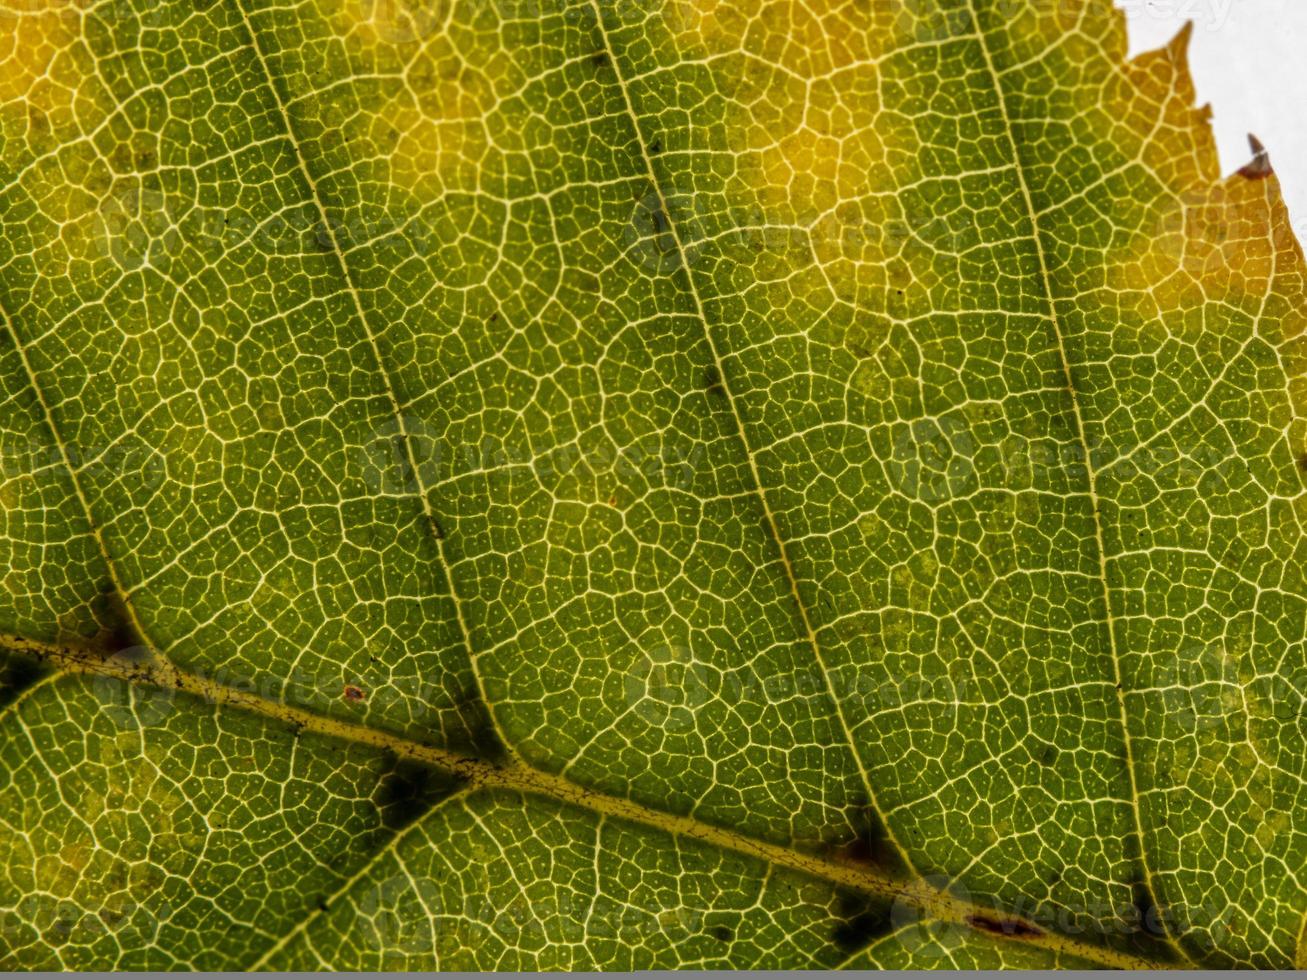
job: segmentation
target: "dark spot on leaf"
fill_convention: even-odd
[[[607,67],[609,63],[609,59],[606,52],[599,52],[592,56],[592,64],[597,68]]]
[[[877,343],[876,335],[870,327],[861,323],[855,323],[850,326],[842,338],[844,347],[856,357],[863,359],[871,356]]]
[[[471,755],[491,764],[504,761],[507,757],[507,752],[496,730],[495,726],[475,684],[461,690],[453,708],[462,723],[457,728],[464,734],[444,743],[443,747]]]
[[[1298,457],[1297,462],[1298,467],[1304,472],[1307,472],[1307,452]]]
[[[716,939],[722,942],[730,942],[734,935],[733,930],[725,926],[716,926],[711,931],[712,936]]]
[[[663,151],[661,141],[655,140],[649,147],[650,154],[657,154]]]
[[[839,896],[838,914],[842,920],[832,929],[831,939],[845,955],[859,951],[876,939],[889,933],[892,928],[890,909],[885,903],[874,901],[866,896],[850,891],[842,890]]]
[[[41,133],[46,133],[50,130],[50,126],[48,118],[41,110],[34,105],[28,105],[28,113],[29,127]]]
[[[498,321],[500,315],[497,311],[489,317],[489,322],[493,323]]]
[[[433,767],[411,759],[396,758],[390,768],[379,780],[372,800],[379,810],[383,826],[391,830],[402,829],[420,817],[447,795],[451,786],[450,778]]]
[[[40,664],[26,657],[10,656],[0,661],[0,708],[11,702],[28,687],[39,679],[44,672]]]
[[[316,248],[321,252],[331,252],[334,248],[334,244],[329,227],[324,223],[320,223],[315,226],[314,231],[314,243]]]
[[[1132,904],[1138,929],[1144,934],[1155,937],[1164,938],[1166,934],[1160,910],[1156,903],[1146,882],[1137,878],[1132,884]]]
[[[1033,756],[1038,763],[1042,765],[1051,767],[1055,764],[1059,754],[1058,749],[1054,745],[1047,743],[1041,743],[1036,745]]]
[[[43,937],[50,945],[61,945],[66,942],[75,924],[72,920],[65,917],[60,917],[53,922]]]
[[[433,517],[432,520],[433,532],[437,540],[443,541],[445,538],[445,532],[440,521]]]
[[[833,856],[838,861],[890,872],[902,872],[906,871],[898,851],[890,842],[887,833],[878,816],[864,795],[855,798],[849,807],[848,820],[850,825],[855,828],[855,836],[850,840],[835,846]]]
[[[98,917],[103,924],[111,930],[114,929],[125,921],[127,917],[126,913],[120,909],[114,909],[107,908],[100,910]]]
[[[838,849],[837,856],[844,862],[862,865],[874,865],[872,848],[864,839],[859,838],[845,845]]]
[[[329,905],[325,898],[319,897],[317,901],[317,907],[320,911],[326,913],[329,909]]]
[[[710,395],[724,396],[726,392],[722,381],[720,372],[717,367],[714,365],[707,368],[704,374],[704,387]]]
[[[1002,919],[992,916],[981,914],[967,916],[965,922],[974,928],[996,935],[1023,938],[1029,938],[1043,935],[1042,929],[1020,919]]]
[[[367,696],[365,691],[357,685],[347,684],[343,690],[343,696],[346,701],[352,703],[359,703],[365,701]]]
[[[148,646],[132,624],[132,617],[122,596],[110,582],[106,594],[102,597],[105,604],[104,620],[107,624],[99,643],[104,649],[137,661],[148,659]]]

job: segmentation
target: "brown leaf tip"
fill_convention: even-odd
[[[1264,179],[1274,172],[1266,148],[1256,136],[1250,133],[1247,137],[1254,157],[1251,161],[1237,171],[1238,175],[1251,180]]]

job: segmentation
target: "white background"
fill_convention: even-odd
[[[1271,162],[1279,177],[1299,241],[1307,243],[1307,0],[1115,0],[1128,16],[1131,54],[1162,46],[1190,19],[1195,25],[1189,56],[1200,103],[1212,104],[1212,120],[1223,170],[1228,174],[1251,159],[1246,134],[1255,133],[1268,148]]]

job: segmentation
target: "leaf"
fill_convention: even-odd
[[[1194,109],[1183,34],[1166,49],[1126,61],[1123,19],[1102,0],[1039,6],[979,0],[904,3],[670,0],[647,4],[303,0],[21,2],[7,7],[0,73],[0,348],[5,662],[0,758],[0,965],[53,968],[619,969],[684,967],[1290,965],[1302,957],[1307,814],[1304,805],[1304,265],[1266,157],[1222,181],[1204,109]]]

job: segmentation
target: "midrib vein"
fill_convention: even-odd
[[[141,662],[130,661],[92,647],[47,642],[0,633],[0,646],[69,672],[114,678],[126,683],[146,685],[191,696],[217,706],[251,712],[300,731],[347,741],[433,766],[466,782],[459,799],[478,789],[499,790],[546,798],[604,817],[627,821],[675,836],[692,839],[882,899],[911,905],[929,918],[975,930],[977,920],[1005,929],[1002,939],[1079,957],[1103,966],[1126,969],[1157,969],[1167,965],[1045,930],[1034,923],[981,904],[963,901],[920,880],[905,880],[860,864],[839,862],[707,823],[693,817],[671,813],[595,790],[513,760],[500,764],[427,744],[380,729],[311,711],[180,669],[162,657]]]
[[[833,688],[829,668],[825,660],[782,535],[770,506],[745,425],[708,320],[677,224],[672,218],[661,184],[646,146],[645,137],[620,65],[619,57],[609,38],[599,0],[589,0],[595,18],[596,26],[615,76],[651,186],[658,199],[658,205],[675,244],[680,267],[713,359],[713,365],[736,427],[737,435],[744,452],[769,533],[775,544],[793,600],[797,608],[807,643],[811,649],[828,696],[861,778],[866,795],[884,833],[908,868],[916,869],[910,853],[897,839],[879,803],[877,794],[858,747],[841,701]]]
[[[1021,194],[1040,271],[1040,281],[1072,409],[1078,443],[1083,458],[1094,529],[1099,573],[1118,713],[1130,786],[1131,809],[1140,862],[1153,900],[1159,900],[1144,838],[1134,757],[1125,704],[1121,659],[1108,575],[1107,556],[1097,483],[1098,476],[1090,451],[1079,393],[1075,383],[1062,325],[1058,316],[1050,272],[1036,211],[1009,113],[1001,76],[996,68],[975,0],[967,0],[975,31],[974,35],[983,56],[1002,120],[1004,134]],[[1190,959],[1175,939],[1166,916],[1161,916],[1166,943],[1186,962]]]
[[[513,754],[513,748],[496,723],[476,664],[471,635],[454,582],[438,520],[431,506],[428,489],[424,483],[390,371],[370,324],[357,284],[320,191],[292,126],[290,116],[260,44],[259,37],[242,0],[231,0],[242,21],[253,53],[295,159],[298,171],[308,190],[311,202],[328,237],[358,321],[367,341],[404,449],[406,461],[415,484],[426,526],[435,546],[442,577],[453,607],[461,638],[486,716],[504,750]]]

